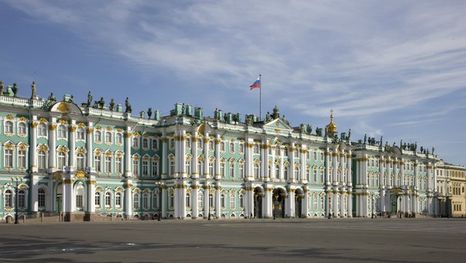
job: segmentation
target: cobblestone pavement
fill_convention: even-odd
[[[182,221],[173,220],[106,223],[63,223],[40,225],[0,225],[0,262],[223,262],[386,262],[390,263],[403,262],[466,262],[466,219],[335,219],[329,220],[299,219],[291,220]]]

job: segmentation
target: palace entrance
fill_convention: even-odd
[[[296,218],[300,218],[303,217],[302,212],[302,205],[304,197],[304,192],[300,189],[296,189],[295,194],[295,216]]]
[[[273,216],[276,218],[284,218],[285,216],[285,203],[286,193],[284,189],[280,188],[276,188],[273,192],[272,199],[272,208]]]
[[[254,218],[262,218],[262,206],[263,198],[264,194],[262,189],[260,187],[256,187],[254,190]]]

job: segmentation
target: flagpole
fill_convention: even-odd
[[[259,79],[261,84],[259,88],[260,92],[258,93],[260,94],[259,97],[259,121],[261,121],[262,120],[261,115],[261,93],[262,87],[261,78],[261,74],[259,74]]]

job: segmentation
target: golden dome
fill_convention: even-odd
[[[328,136],[329,136],[333,137],[337,132],[337,127],[333,119],[333,110],[331,110],[330,117],[330,122],[326,127],[327,132]]]

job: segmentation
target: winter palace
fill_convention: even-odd
[[[412,217],[427,216],[466,216],[465,167],[446,163],[430,149],[402,141],[391,144],[382,140],[368,137],[352,141],[351,130],[339,133],[332,112],[328,124],[322,129],[305,124],[292,127],[276,107],[262,119],[252,114],[243,116],[215,109],[213,116],[205,116],[202,108],[179,103],[165,116],[152,108],[133,116],[131,105],[127,98],[124,104],[116,104],[113,99],[108,104],[102,99],[94,101],[90,92],[86,103],[76,103],[70,94],[58,99],[52,94],[47,98],[37,97],[35,82],[31,88],[31,96],[19,97],[17,84],[7,85],[0,81],[0,220],[11,223],[14,219],[31,220],[56,216],[65,221],[83,221],[173,218],[178,219],[229,219],[291,217],[312,218],[337,218],[388,216]]]

